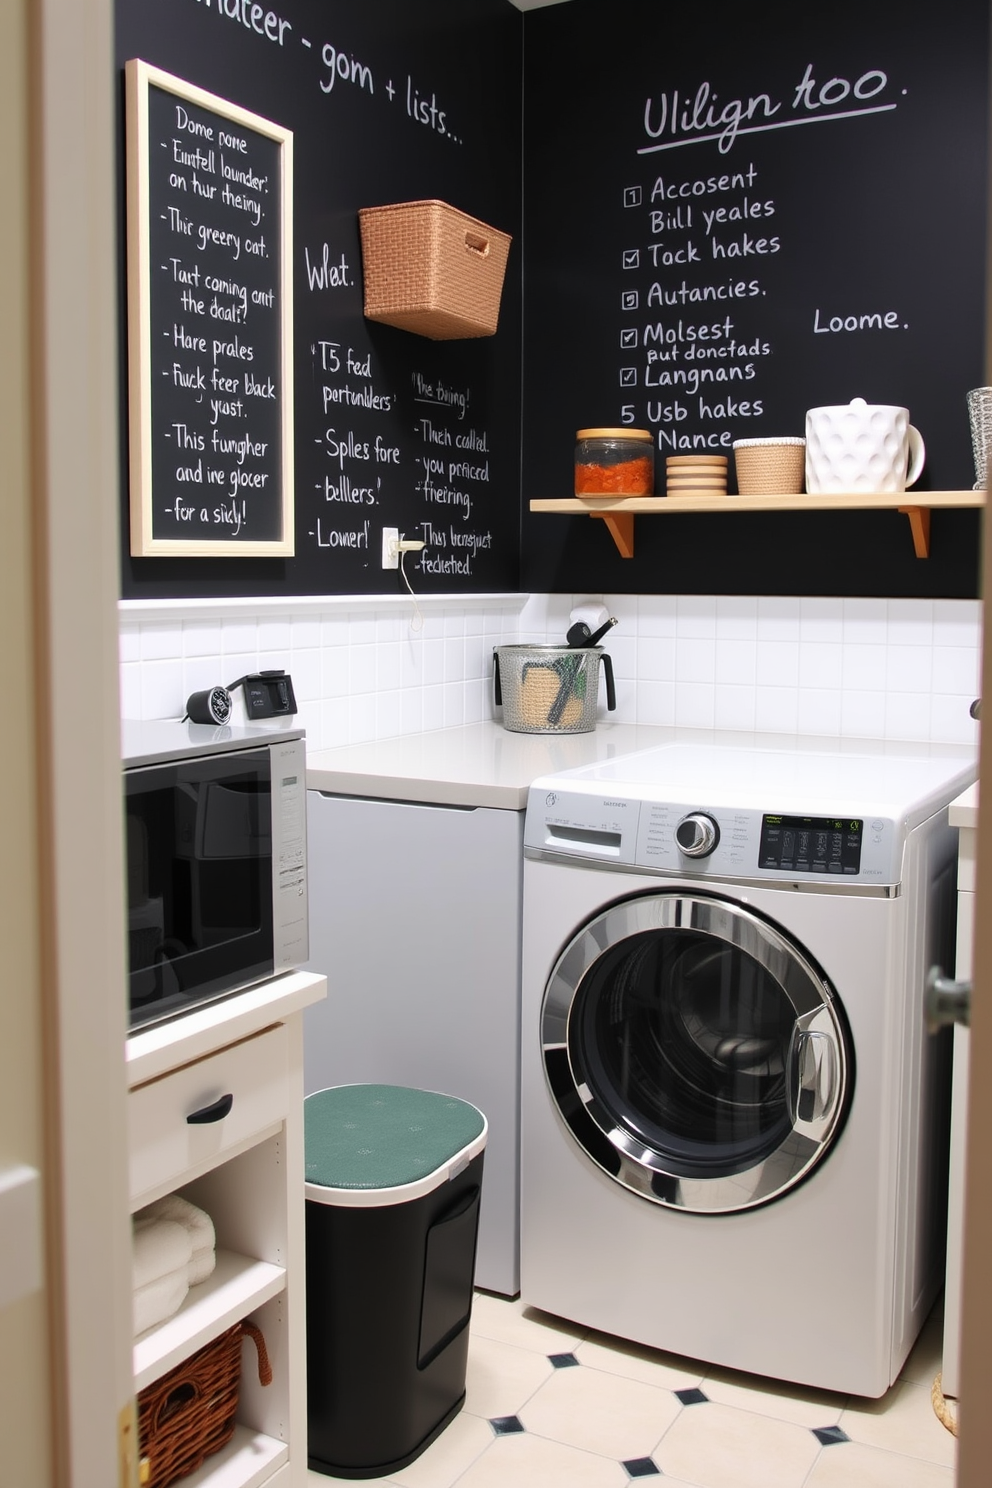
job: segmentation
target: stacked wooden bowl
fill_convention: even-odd
[[[720,455],[687,455],[683,456],[669,456],[666,460],[666,494],[671,496],[725,495],[727,490],[728,457]]]

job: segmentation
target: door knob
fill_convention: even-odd
[[[928,1030],[932,1035],[942,1027],[956,1023],[970,1027],[971,980],[956,981],[946,977],[941,967],[933,966],[928,974],[925,987],[924,1008]]]

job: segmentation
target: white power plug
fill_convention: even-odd
[[[401,555],[407,552],[421,551],[425,546],[425,542],[417,540],[405,540],[397,528],[387,528],[382,529],[382,569],[395,569],[399,567]]]

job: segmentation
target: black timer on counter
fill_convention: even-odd
[[[843,875],[857,875],[860,869],[864,820],[847,818],[816,818],[765,814],[762,818],[759,858],[759,868]]]

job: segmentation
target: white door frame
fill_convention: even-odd
[[[41,964],[48,1147],[49,1291],[53,1329],[56,1482],[66,1488],[107,1488],[137,1480],[120,1464],[119,1433],[133,1411],[130,1230],[127,1185],[124,1041],[127,1032],[117,624],[119,482],[116,209],[112,0],[15,0],[28,18],[31,67],[30,208],[32,415],[38,739],[40,888],[44,914]]]

